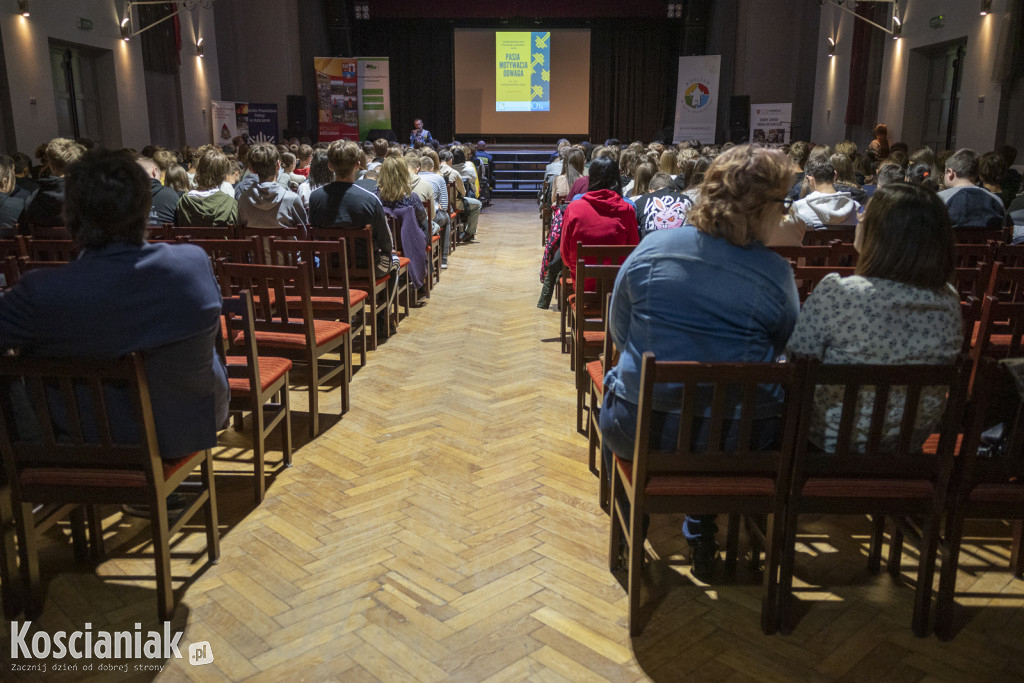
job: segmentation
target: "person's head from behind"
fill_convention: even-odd
[[[414,155],[407,155],[404,159],[410,175],[415,175],[419,173],[421,169],[421,157]]]
[[[1008,168],[1004,158],[997,152],[992,151],[982,155],[979,161],[978,172],[981,182],[986,185],[999,186]]]
[[[453,165],[466,164],[466,159],[464,151],[460,145],[453,145],[450,150],[452,157],[452,161]]]
[[[63,208],[65,225],[75,242],[82,248],[100,248],[110,243],[121,242],[136,245],[143,245],[151,202],[150,181],[140,165],[136,163],[131,154],[125,151],[96,150],[88,152],[66,169],[65,199]]]
[[[856,155],[858,150],[856,143],[849,140],[845,140],[835,144],[834,153],[845,155],[851,162]]]
[[[836,173],[836,178],[837,182],[845,183],[853,186],[857,183],[850,157],[845,154],[836,152],[832,154],[829,160]]]
[[[270,182],[276,180],[280,166],[280,154],[277,148],[273,145],[269,143],[257,143],[250,148],[248,160],[248,166],[261,182]]]
[[[937,191],[938,187],[931,164],[923,163],[914,163],[906,170],[906,181],[912,184],[921,186],[932,191]],[[879,168],[879,178],[882,170],[883,169]],[[891,181],[896,183],[896,180]]]
[[[45,152],[46,161],[52,175],[57,176],[63,176],[68,166],[81,158],[85,151],[84,147],[72,140],[65,138],[54,138],[46,145]]]
[[[198,159],[194,181],[198,191],[204,191],[219,188],[232,168],[232,164],[224,153],[213,148]]]
[[[434,159],[430,156],[425,154],[420,157],[420,172],[425,173],[433,173],[435,169],[435,164]]]
[[[858,226],[856,243],[860,253],[855,274],[867,277],[881,278],[933,290],[941,290],[950,280],[954,272],[955,256],[954,239],[947,209],[937,194],[923,187],[901,182],[879,188],[869,201]]]
[[[678,174],[679,170],[675,148],[671,148],[663,151],[660,156],[660,171],[673,175]]]
[[[886,161],[881,164],[876,172],[875,183],[878,187],[883,187],[890,184],[903,181],[905,175],[902,167],[897,163],[890,161]],[[930,170],[929,166],[924,167]]]
[[[812,189],[822,190],[822,186],[828,187],[832,186],[836,177],[836,172],[828,157],[822,156],[812,156],[808,161],[804,170]]]
[[[183,166],[176,164],[168,168],[165,174],[165,185],[172,188],[177,192],[182,193],[186,192],[191,188],[191,184],[187,172]]]
[[[480,140],[476,143],[476,147],[477,151],[484,152],[486,151],[487,144],[484,140]]]
[[[657,168],[652,164],[646,162],[637,165],[634,172],[634,181],[631,196],[639,196],[652,190],[650,186],[653,178],[657,176],[668,175],[666,174],[657,172]]]
[[[670,189],[675,188],[675,183],[670,174],[662,172],[656,172],[651,178],[646,191],[653,192],[664,189]]]
[[[586,161],[585,153],[581,147],[575,146],[565,152],[565,162],[563,163],[562,174],[567,176],[568,181],[573,182],[583,175]]]
[[[383,201],[395,202],[401,200],[411,193],[411,188],[409,172],[404,159],[387,157],[379,168],[378,183],[378,189],[380,197]]]
[[[966,181],[972,184],[977,181],[978,175],[979,159],[977,153],[970,149],[963,148],[950,155],[945,162],[945,177],[947,186],[952,182],[960,181],[962,183]]]
[[[378,138],[373,143],[373,157],[382,159],[387,153],[389,148],[389,144],[387,140],[383,138]]]
[[[589,177],[588,192],[603,190],[611,190],[622,195],[621,178],[618,172],[618,165],[616,161],[609,157],[600,157],[592,161],[589,170]]]
[[[724,239],[735,246],[745,246],[755,241],[763,241],[772,229],[777,227],[783,216],[784,199],[793,184],[797,166],[779,150],[739,144],[717,156],[708,169],[700,186],[701,199],[689,213],[688,218],[701,232]]]
[[[329,164],[335,175],[337,180],[344,180],[354,178],[362,153],[358,144],[350,140],[336,140],[330,144],[327,152]]]
[[[874,133],[876,139],[880,140],[884,140],[888,143],[888,130],[886,124],[877,124],[873,130],[873,135]]]
[[[809,143],[804,141],[795,141],[790,145],[789,154],[790,158],[802,171],[810,155],[811,148]]]
[[[16,188],[15,162],[12,157],[4,155],[0,155],[0,192],[7,194],[11,193]]]
[[[291,152],[287,152],[281,155],[281,167],[283,171],[290,173],[294,171],[297,163],[297,158],[295,154]]]
[[[329,165],[327,151],[323,149],[318,149],[313,152],[310,164],[309,182],[311,187],[321,187],[334,181],[334,174]]]

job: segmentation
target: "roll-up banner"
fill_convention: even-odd
[[[685,56],[679,58],[675,120],[673,138],[675,142],[697,139],[704,144],[715,144],[721,58],[719,54],[704,56]]]
[[[358,65],[358,126],[360,139],[368,139],[370,130],[379,129],[391,129],[389,69],[389,59],[385,57],[361,57],[357,59]]]
[[[277,105],[240,102],[211,101],[212,119],[212,135],[214,143],[220,146],[231,143],[236,136],[241,136],[248,142],[265,142],[276,143],[279,134]]]

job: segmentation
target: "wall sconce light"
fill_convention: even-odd
[[[198,57],[203,58],[205,57],[204,50],[204,38],[200,37],[196,43],[196,53]]]
[[[992,4],[991,0],[982,0],[981,3],[980,16],[986,16],[990,13],[991,9],[991,4]]]
[[[829,45],[827,51],[828,57],[833,58],[835,55],[836,42],[833,38],[829,37],[828,40]]]
[[[18,0],[17,5],[18,9],[18,13],[25,17],[29,17],[30,13],[28,5],[28,0]]]
[[[893,40],[898,40],[901,38],[902,30],[902,22],[898,17],[894,15],[893,18],[892,36]]]

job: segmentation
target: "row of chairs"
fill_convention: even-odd
[[[1021,541],[1024,512],[1024,430],[1024,410],[1018,409],[1002,456],[985,459],[979,447],[990,413],[984,391],[975,398],[971,411],[965,411],[969,362],[964,356],[952,366],[829,366],[804,358],[784,364],[715,364],[657,361],[650,353],[643,359],[637,437],[631,459],[615,457],[611,474],[609,567],[614,570],[626,564],[630,633],[641,632],[640,596],[646,515],[671,512],[731,513],[726,567],[735,568],[740,514],[746,516],[748,530],[753,530],[751,561],[757,563],[764,550],[762,628],[766,634],[792,629],[790,612],[799,516],[803,514],[853,514],[873,517],[868,567],[878,571],[886,517],[899,523],[890,543],[889,572],[898,575],[903,529],[916,528],[919,551],[912,629],[918,637],[929,634],[933,579],[938,555],[942,560],[934,628],[942,639],[953,636],[952,613],[964,520],[974,518],[1016,519],[1010,567],[1018,578],[1024,570]],[[807,444],[809,417],[816,386],[843,386],[843,401],[836,453],[817,452]],[[658,451],[648,446],[652,394],[657,383],[683,384],[679,433],[674,450]],[[782,385],[787,399],[780,418],[781,439],[777,448],[758,450],[749,445],[758,385]],[[916,414],[927,387],[946,392],[946,411],[939,434],[922,450],[914,439]],[[696,444],[692,431],[697,404],[711,394],[707,444]],[[870,415],[867,443],[856,448],[850,439],[855,424]],[[734,450],[725,450],[722,437],[738,423],[739,440]],[[993,360],[983,365],[985,379],[994,383],[1000,370]],[[894,425],[891,407],[902,402],[902,418]],[[757,525],[756,515],[766,515],[766,525]],[[736,420],[732,399],[738,400]]]

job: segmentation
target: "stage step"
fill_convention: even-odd
[[[497,198],[535,198],[542,187],[545,168],[550,160],[551,150],[505,150],[494,148],[488,150],[494,158],[494,173],[495,187],[491,196]]]

